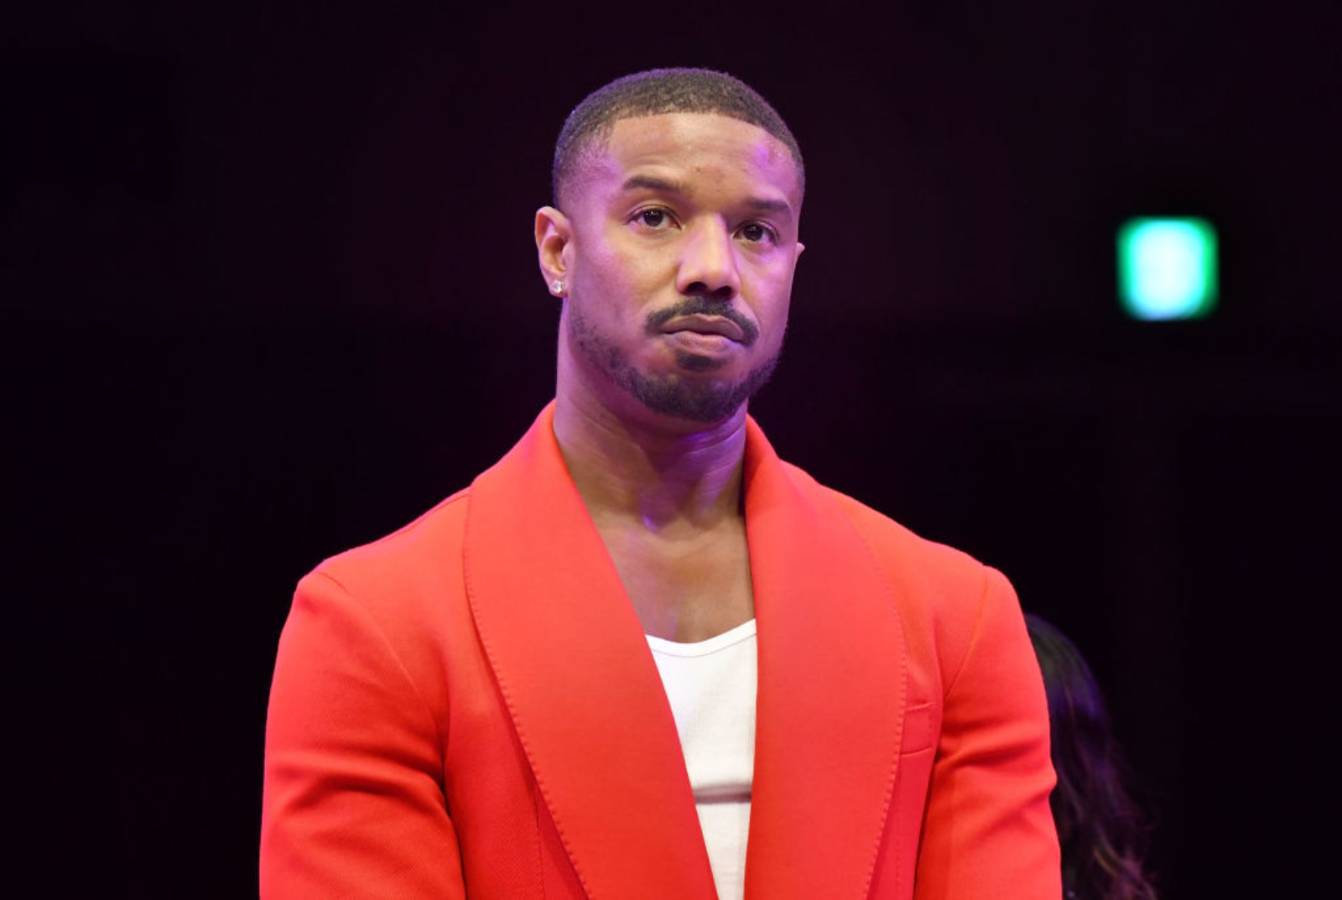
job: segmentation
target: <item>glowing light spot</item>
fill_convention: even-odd
[[[1137,218],[1124,223],[1118,234],[1118,275],[1120,300],[1129,315],[1140,320],[1176,320],[1204,317],[1213,310],[1217,299],[1218,269],[1216,231],[1208,221],[1197,218]]]

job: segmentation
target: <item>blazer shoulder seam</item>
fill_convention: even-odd
[[[986,615],[990,586],[989,567],[979,562],[982,578],[982,586],[977,609],[964,652],[955,669],[955,673],[947,683],[943,697],[948,698],[953,692],[961,675],[968,666],[968,662],[981,636],[983,623]]]
[[[331,583],[353,602],[369,625],[383,649],[394,663],[397,670],[409,686],[437,739],[440,757],[446,752],[447,744],[438,720],[433,714],[432,709],[415,679],[405,665],[400,655],[388,637],[377,617],[366,604],[359,600],[355,593],[330,572],[319,566],[312,574],[323,578]]]

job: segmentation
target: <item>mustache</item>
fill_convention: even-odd
[[[651,336],[658,334],[665,323],[677,317],[693,315],[719,316],[730,320],[740,328],[743,334],[742,343],[747,346],[753,344],[758,337],[759,330],[756,325],[728,303],[713,300],[704,296],[691,296],[670,307],[650,313],[646,319],[645,328],[647,334]]]

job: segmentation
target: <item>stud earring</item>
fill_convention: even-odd
[[[564,290],[564,281],[556,279],[551,285],[552,291],[556,294],[562,294]]]

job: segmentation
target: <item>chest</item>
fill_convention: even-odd
[[[602,530],[602,536],[627,595],[647,634],[679,642],[702,641],[745,623],[755,616],[749,554],[744,525],[698,534],[652,535],[631,530]]]

